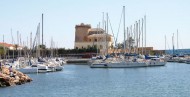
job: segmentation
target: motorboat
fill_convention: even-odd
[[[145,61],[144,61],[141,59],[127,60],[119,59],[121,60],[113,60],[109,61],[111,60],[107,61],[96,61],[89,66],[92,68],[126,68],[141,67],[147,67],[148,66]]]
[[[146,64],[149,66],[162,66],[166,65],[166,61],[164,59],[158,58],[152,58],[148,60],[147,59]]]

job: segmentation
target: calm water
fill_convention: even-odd
[[[34,80],[30,83],[24,84],[24,85],[8,87],[4,88],[0,88],[0,97],[189,97],[190,93],[190,65],[187,64],[169,63],[166,66],[162,67],[135,68],[130,68],[108,69],[94,69],[90,68],[86,65],[65,65],[64,71],[51,73],[41,74],[32,74],[28,75]]]

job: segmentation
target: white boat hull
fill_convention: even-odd
[[[38,68],[36,67],[25,67],[27,68],[16,69],[19,71],[25,74],[34,73],[38,73]]]
[[[55,66],[55,70],[58,71],[60,71],[64,68],[61,66]]]
[[[44,65],[38,65],[37,68],[38,68],[38,72],[41,73],[48,72],[48,66]]]
[[[146,64],[149,66],[165,66],[166,62],[151,62]]]
[[[190,60],[188,60],[187,59],[186,64],[190,64]]]
[[[143,63],[137,62],[116,62],[114,63],[95,63],[91,64],[91,66],[89,67],[94,68],[128,68],[141,67],[147,67],[147,64],[142,62]]]

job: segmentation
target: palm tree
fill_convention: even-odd
[[[124,43],[118,43],[117,46],[118,49],[122,49],[124,47]]]
[[[46,46],[44,45],[39,45],[39,48],[44,49],[46,49]]]
[[[129,37],[129,39],[127,41],[129,48],[131,48],[131,50],[134,46],[135,41],[134,40],[132,37]]]
[[[18,45],[16,43],[15,45],[15,49],[17,50],[18,49]]]
[[[4,59],[6,54],[6,49],[5,51],[4,47],[0,47],[0,60],[2,55],[3,57]]]

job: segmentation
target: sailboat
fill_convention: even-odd
[[[156,57],[158,58],[149,58],[151,59],[140,58],[139,55],[135,54],[125,54],[126,53],[125,49],[126,51],[125,37],[126,39],[125,34],[126,34],[125,31],[126,31],[125,28],[125,6],[123,6],[123,15],[124,23],[123,21],[124,25],[124,55],[123,56],[119,56],[119,58],[106,58],[105,60],[101,61],[97,61],[91,64],[90,67],[93,68],[129,68],[140,67],[157,66],[163,66],[167,63],[166,62],[164,59],[160,58]],[[138,36],[139,35],[141,35],[137,33],[137,42],[137,46],[138,47],[138,42],[140,40],[140,36]],[[138,23],[137,24],[136,23],[137,27],[138,28]],[[139,33],[140,31],[140,26],[139,27]],[[137,48],[137,54],[138,52],[138,48]],[[140,25],[140,21],[139,20],[139,25]],[[138,32],[138,30],[137,28],[137,32]],[[138,37],[139,39],[138,41]]]
[[[127,55],[128,59],[124,58],[127,56],[124,55],[123,59],[121,55],[119,58],[106,58],[105,60],[101,61],[97,61],[93,62],[90,66],[92,68],[125,68],[140,67],[146,67],[147,65],[145,61],[142,60],[144,59],[140,59],[136,57],[138,56],[128,56]],[[126,36],[125,30],[126,32],[125,27],[125,6],[123,6],[123,19],[124,23],[123,21],[124,27],[124,53],[127,53],[125,52],[126,48],[126,46],[125,39],[126,41],[125,37],[126,39],[125,34]]]
[[[37,47],[36,53],[37,60],[35,57],[34,59],[30,58],[29,57],[28,62],[29,64],[23,68],[19,68],[18,70],[24,73],[36,73],[47,72],[60,71],[64,68],[61,66],[61,62],[58,60],[54,61],[56,60],[50,59],[46,60],[41,58],[40,56],[40,52],[39,48],[38,49]],[[37,45],[35,46],[39,47],[40,44],[40,22],[37,27],[36,35],[33,43],[33,49],[35,44]],[[42,32],[43,30],[43,13],[42,15]],[[43,40],[43,35],[42,38]]]

